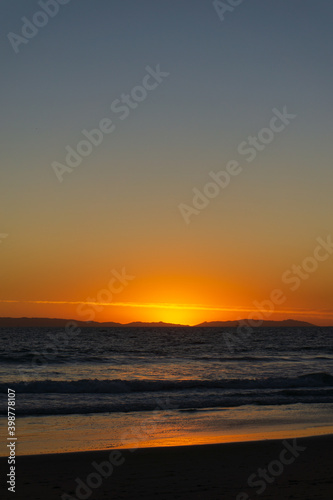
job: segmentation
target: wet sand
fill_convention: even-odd
[[[6,491],[4,498],[12,498],[16,500],[91,499],[170,499],[245,500],[254,499],[287,500],[328,500],[333,498],[333,435],[316,437],[280,440],[173,447],[138,449],[134,451],[127,450],[91,451],[75,453],[23,456],[16,457],[16,495]],[[9,468],[6,458],[0,458],[0,466],[2,479],[1,490],[4,485],[3,479]]]

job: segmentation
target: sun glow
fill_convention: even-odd
[[[161,321],[167,323],[187,325],[193,325],[195,321],[193,317],[193,311],[182,309],[175,309],[171,307],[169,308],[158,308],[150,310],[148,315],[149,317],[149,321]]]

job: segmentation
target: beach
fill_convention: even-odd
[[[79,498],[104,499],[170,499],[247,500],[257,498],[275,500],[279,499],[306,500],[327,500],[333,497],[333,468],[332,455],[333,435],[325,436],[280,440],[231,443],[190,446],[139,449],[132,451],[128,449],[28,456],[17,456],[17,479],[15,500],[35,499],[62,500]],[[5,458],[0,458],[1,470],[8,468]],[[261,475],[264,468],[268,475]]]
[[[333,358],[332,329],[293,328],[259,329],[233,352],[226,346],[226,335],[236,334],[234,330],[209,328],[170,328],[150,329],[110,328],[104,331],[93,328],[82,329],[80,337],[50,355],[41,349],[51,339],[55,341],[61,333],[58,328],[23,328],[13,333],[5,327],[0,334],[4,344],[10,343],[8,352],[4,353],[0,373],[7,382],[0,384],[0,433],[15,440],[15,496],[6,490],[5,498],[42,500],[117,499],[222,499],[247,500],[255,498],[305,500],[332,498],[333,390],[332,362]],[[16,436],[8,435],[8,389],[15,395]],[[2,479],[9,473],[8,448],[0,449]],[[6,478],[1,485],[6,489]]]

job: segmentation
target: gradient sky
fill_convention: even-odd
[[[85,307],[97,321],[167,321],[194,324],[202,321],[245,318],[254,307],[254,302],[267,299],[274,288],[282,289],[286,300],[268,319],[302,318],[319,324],[333,324],[333,254],[294,291],[282,279],[283,274],[313,254],[318,238],[332,235],[332,102],[333,4],[327,0],[246,1],[220,20],[211,1],[123,0],[71,0],[15,54],[7,36],[11,32],[21,35],[24,16],[30,20],[41,7],[32,0],[2,0],[0,7],[1,22],[1,209],[0,238],[0,315],[87,318],[78,307],[80,302],[93,301],[104,302],[99,308]],[[74,148],[83,137],[81,131],[96,128],[102,118],[112,118],[116,129],[60,183],[51,165],[55,161],[64,163],[67,144]],[[210,179],[209,172],[224,169],[229,160],[238,160],[243,171],[186,225],[178,204],[192,204],[193,188],[201,190]],[[239,144],[268,125],[275,107],[281,111],[284,106],[297,117],[250,163],[236,151]],[[142,83],[147,66],[156,67],[171,74],[122,121],[110,108],[112,102]],[[123,270],[135,278],[117,294],[105,293],[114,270]]]

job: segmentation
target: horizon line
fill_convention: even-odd
[[[0,303],[20,303],[43,304],[56,304],[79,305],[83,304],[110,307],[148,308],[159,309],[193,310],[215,311],[226,312],[260,312],[267,315],[267,311],[258,308],[240,307],[229,307],[231,308],[212,306],[207,306],[200,304],[185,304],[163,303],[146,303],[124,302],[108,302],[86,301],[59,301],[37,300],[32,300],[0,299]],[[289,314],[323,318],[328,317],[333,317],[333,311],[324,311],[301,309],[281,309],[279,310],[275,310],[269,315],[276,314]]]
[[[23,316],[19,317],[4,316],[0,316],[0,323],[2,319],[6,320],[39,320],[58,321],[83,323],[88,325],[94,323],[102,325],[106,325],[109,323],[113,323],[120,326],[129,326],[133,324],[137,324],[154,325],[159,324],[182,327],[194,327],[201,326],[206,323],[210,325],[214,323],[239,323],[252,321],[264,323],[285,323],[289,321],[300,323],[305,323],[311,326],[320,328],[321,327],[332,327],[333,325],[316,325],[316,324],[292,318],[282,319],[272,319],[254,320],[250,318],[241,318],[234,320],[222,320],[204,321],[193,325],[178,323],[173,323],[162,321],[131,321],[127,323],[123,323],[116,321],[100,321],[94,320],[90,321],[68,318],[34,317]],[[260,328],[262,325],[249,325],[253,328]]]

